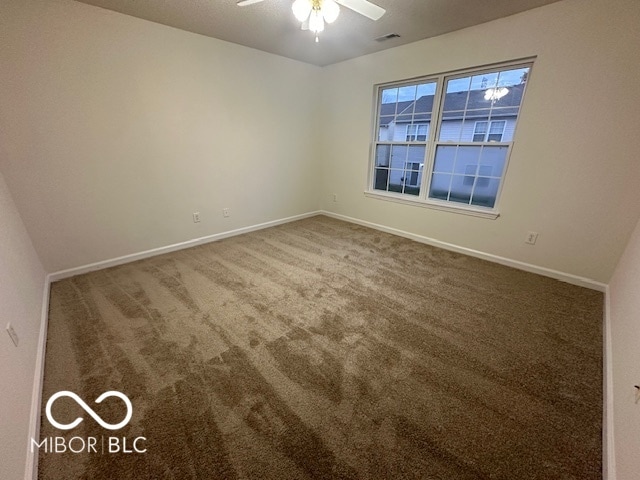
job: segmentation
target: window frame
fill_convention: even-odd
[[[511,61],[441,73],[382,83],[374,85],[372,132],[368,168],[367,186],[364,193],[368,197],[400,203],[486,218],[495,219],[500,215],[499,207],[512,150],[521,115],[536,56]],[[466,142],[439,141],[442,124],[441,114],[446,96],[445,88],[448,81],[473,75],[474,76],[519,68],[529,68],[527,79],[524,87],[513,133],[510,141],[488,141],[492,121],[505,121],[501,140],[503,140],[508,121],[487,119],[487,131],[483,142],[474,141]],[[493,207],[485,207],[437,199],[429,197],[433,175],[436,150],[439,145],[458,146],[483,146],[488,143],[493,147],[506,146],[507,150],[494,205]],[[395,88],[429,82],[436,82],[433,106],[427,128],[427,137],[425,141],[379,141],[379,111],[381,107],[382,93],[384,89]],[[376,157],[376,146],[384,144],[388,145],[421,144],[426,145],[421,178],[419,195],[411,195],[375,189]]]

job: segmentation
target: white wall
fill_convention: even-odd
[[[323,68],[323,169],[322,207],[333,212],[477,250],[607,283],[640,214],[640,167],[635,140],[640,119],[638,48],[640,44],[640,3],[635,0],[567,0],[507,18]],[[374,84],[516,59],[537,56],[531,74],[499,208],[502,216],[491,220],[384,201],[363,196],[367,183],[373,111]],[[535,247],[523,243],[529,229],[541,233]],[[335,192],[338,202],[331,201]]]
[[[28,447],[28,442],[34,373],[45,282],[45,272],[34,250],[25,228],[7,188],[4,178],[0,173],[0,479],[18,479],[23,477]],[[8,321],[12,324],[19,337],[19,345],[15,347],[5,329]],[[0,156],[5,154],[0,143]]]
[[[609,297],[613,371],[613,394],[614,438],[617,480],[636,480],[640,471],[640,397],[640,393],[633,386],[640,384],[640,224],[639,222],[618,265],[609,286]]]
[[[319,67],[309,65],[68,0],[3,0],[0,18],[0,106],[0,143],[6,146],[0,165],[44,267],[51,272],[316,210],[320,165],[316,156]],[[202,222],[194,225],[191,214],[199,210]],[[230,208],[231,216],[223,219],[222,208]]]

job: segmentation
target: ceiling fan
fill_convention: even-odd
[[[346,7],[362,15],[375,21],[382,17],[385,14],[386,10],[366,0],[295,0],[292,5],[292,10],[295,16],[302,24],[302,30],[311,30],[315,35],[315,41],[318,42],[318,34],[324,30],[325,23],[333,23],[338,16],[340,10],[339,5]],[[264,0],[237,0],[237,6],[246,6],[264,1]]]

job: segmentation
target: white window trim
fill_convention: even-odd
[[[365,190],[364,194],[366,197],[426,208],[455,213],[460,213],[481,218],[494,219],[498,218],[501,214],[496,210],[482,209],[472,206],[468,206],[461,204],[464,208],[457,207],[451,202],[445,202],[432,199],[424,201],[417,197],[405,194],[399,194],[392,192],[387,192],[379,190]]]
[[[368,167],[367,186],[364,192],[366,197],[449,212],[468,215],[482,218],[495,219],[500,216],[499,207],[512,149],[513,141],[507,142],[490,142],[492,146],[509,146],[495,203],[493,208],[480,207],[472,205],[429,198],[427,194],[430,190],[435,156],[435,150],[438,145],[450,145],[454,142],[441,142],[437,140],[441,128],[440,113],[445,97],[442,93],[446,80],[465,77],[470,74],[477,75],[503,69],[523,67],[529,67],[529,74],[523,95],[524,99],[533,68],[534,57],[489,65],[482,67],[477,67],[451,72],[447,72],[411,79],[374,85],[374,99],[375,105],[369,157]],[[420,194],[416,196],[374,189],[375,163],[375,146],[380,143],[396,143],[405,144],[409,142],[379,142],[377,129],[378,125],[378,109],[380,105],[382,91],[387,87],[399,87],[416,83],[434,81],[436,85],[435,97],[439,100],[434,104],[429,125],[427,138],[426,145],[424,167],[422,171],[422,182],[420,186]],[[455,142],[455,145],[476,145],[489,142]],[[517,122],[512,138],[515,137],[519,122]],[[520,118],[522,107],[521,103],[518,118]],[[487,136],[490,129],[490,123],[487,127]],[[433,122],[436,118],[435,129]]]

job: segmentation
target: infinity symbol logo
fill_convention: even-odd
[[[96,399],[95,403],[100,403],[106,398],[115,396],[123,400],[127,407],[127,413],[124,419],[120,423],[114,424],[110,424],[105,422],[98,416],[94,410],[90,407],[77,395],[70,391],[61,391],[51,396],[46,405],[46,415],[50,423],[55,427],[62,430],[69,430],[74,428],[83,421],[83,417],[79,417],[71,423],[65,425],[58,422],[54,419],[51,413],[51,408],[54,402],[59,398],[64,396],[72,398],[78,404],[100,425],[104,428],[110,430],[118,430],[128,423],[132,416],[133,410],[132,405],[128,397],[120,392],[116,391],[109,391],[105,392]]]

